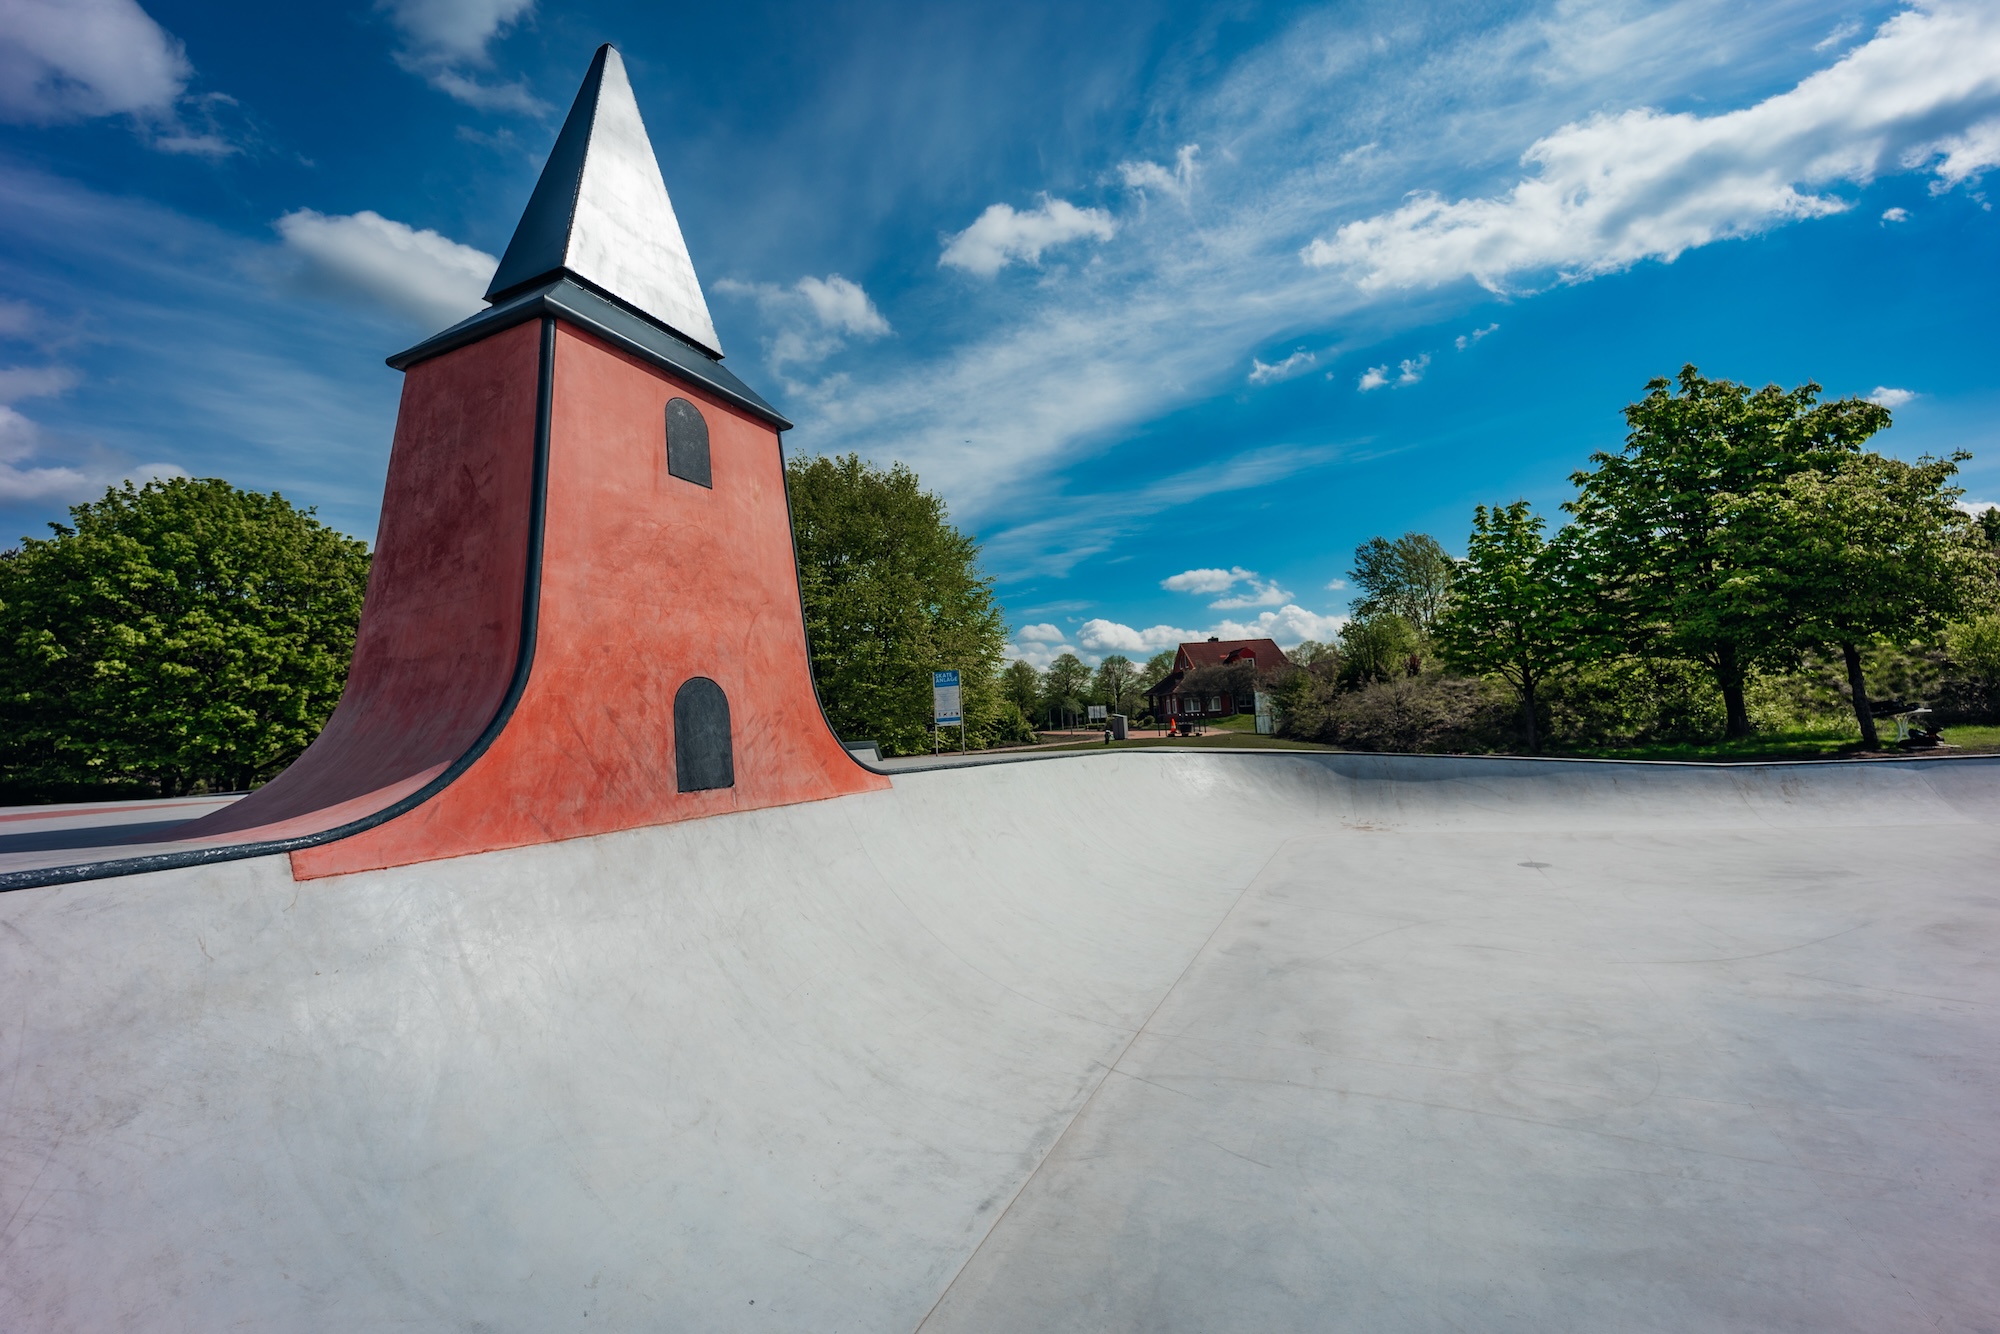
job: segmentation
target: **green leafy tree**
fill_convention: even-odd
[[[1726,733],[1734,739],[1751,731],[1744,693],[1749,674],[1761,667],[1790,665],[1797,649],[1781,584],[1769,578],[1770,554],[1757,540],[1760,523],[1752,520],[1794,474],[1829,468],[1891,422],[1886,408],[1855,398],[1820,404],[1816,383],[1785,391],[1774,385],[1758,390],[1724,380],[1709,380],[1688,364],[1675,381],[1651,380],[1646,397],[1624,409],[1630,432],[1622,452],[1593,454],[1592,468],[1572,475],[1579,495],[1565,506],[1575,517],[1577,570],[1595,594],[1593,625],[1601,651],[1681,656],[1706,665],[1723,697]]]
[[[1544,522],[1524,500],[1503,506],[1476,506],[1467,555],[1455,582],[1453,600],[1437,624],[1436,637],[1445,663],[1459,671],[1500,677],[1513,688],[1519,702],[1523,742],[1530,752],[1539,748],[1538,695],[1545,681],[1568,662],[1568,621],[1559,570],[1561,550],[1543,539]]]
[[[1043,705],[1051,726],[1057,726],[1063,713],[1080,713],[1083,705],[1083,697],[1091,683],[1091,671],[1074,653],[1064,652],[1055,658],[1043,675]]]
[[[1339,653],[1342,677],[1346,684],[1357,685],[1415,674],[1421,666],[1424,640],[1417,627],[1401,615],[1391,612],[1381,612],[1348,621],[1339,631]]]
[[[1449,600],[1457,564],[1433,537],[1412,531],[1393,541],[1377,536],[1357,547],[1349,576],[1360,595],[1351,604],[1356,617],[1366,619],[1390,613],[1401,618],[1427,636]]]
[[[1126,702],[1143,683],[1139,679],[1140,669],[1124,656],[1114,654],[1104,659],[1095,673],[1092,684],[1092,693],[1098,701],[1106,704],[1115,713],[1126,713]]]
[[[989,579],[980,569],[978,542],[951,525],[943,500],[923,490],[915,474],[899,463],[884,471],[851,456],[796,458],[787,463],[787,480],[813,670],[828,718],[843,738],[875,738],[890,755],[929,750],[933,670],[959,670],[968,745],[985,746],[1015,730],[1010,710],[1004,708],[998,684],[1006,631]]]
[[[1824,470],[1795,473],[1770,497],[1739,502],[1748,512],[1730,518],[1742,531],[1756,530],[1769,577],[1796,621],[1796,634],[1801,642],[1837,646],[1845,665],[1850,699],[1865,747],[1879,747],[1863,669],[1862,648],[1880,641],[1903,642],[1939,635],[1953,618],[1970,609],[1978,587],[1989,579],[1993,559],[1976,522],[1955,506],[1962,491],[1948,484],[1966,453],[1909,464],[1873,452],[1838,459]]]
[[[244,790],[274,775],[311,743],[338,701],[351,657],[370,561],[365,544],[334,531],[278,494],[242,491],[219,479],[180,479],[111,488],[101,500],[71,508],[71,522],[0,556],[0,772],[15,791],[51,793],[98,786],[174,795],[196,790]]]
[[[1031,664],[1021,660],[1016,660],[1008,664],[1001,676],[1001,690],[1003,697],[1011,703],[1025,716],[1032,714],[1040,701],[1042,689],[1041,675]]]

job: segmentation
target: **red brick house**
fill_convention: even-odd
[[[1184,642],[1178,647],[1173,668],[1168,675],[1144,692],[1155,718],[1218,718],[1249,711],[1255,706],[1252,698],[1237,699],[1231,691],[1192,693],[1183,688],[1184,680],[1198,668],[1248,662],[1255,665],[1260,675],[1289,664],[1276,642],[1267,638],[1224,641],[1213,637],[1204,642]]]

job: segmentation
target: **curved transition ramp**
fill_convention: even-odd
[[[2000,1306],[2000,829],[2000,764],[1981,760],[1708,768],[1409,757],[1122,752],[897,776],[894,789],[299,883],[281,856],[0,894],[0,1003],[8,1016],[0,1143],[0,1328],[659,1330],[1987,1330]]]

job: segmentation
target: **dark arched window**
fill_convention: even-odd
[[[668,469],[671,475],[712,489],[709,434],[706,422],[699,409],[687,399],[675,397],[665,405]]]
[[[682,684],[674,700],[674,744],[678,789],[685,792],[734,787],[733,748],[728,700],[721,686],[706,677],[694,677]]]

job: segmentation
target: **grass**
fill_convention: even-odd
[[[1327,752],[1338,751],[1339,747],[1256,734],[1252,731],[1218,730],[1212,728],[1208,735],[1189,738],[1139,737],[1107,746],[1102,740],[1039,748],[1045,751],[1058,751],[1151,748],[1220,748],[1297,750]]]

